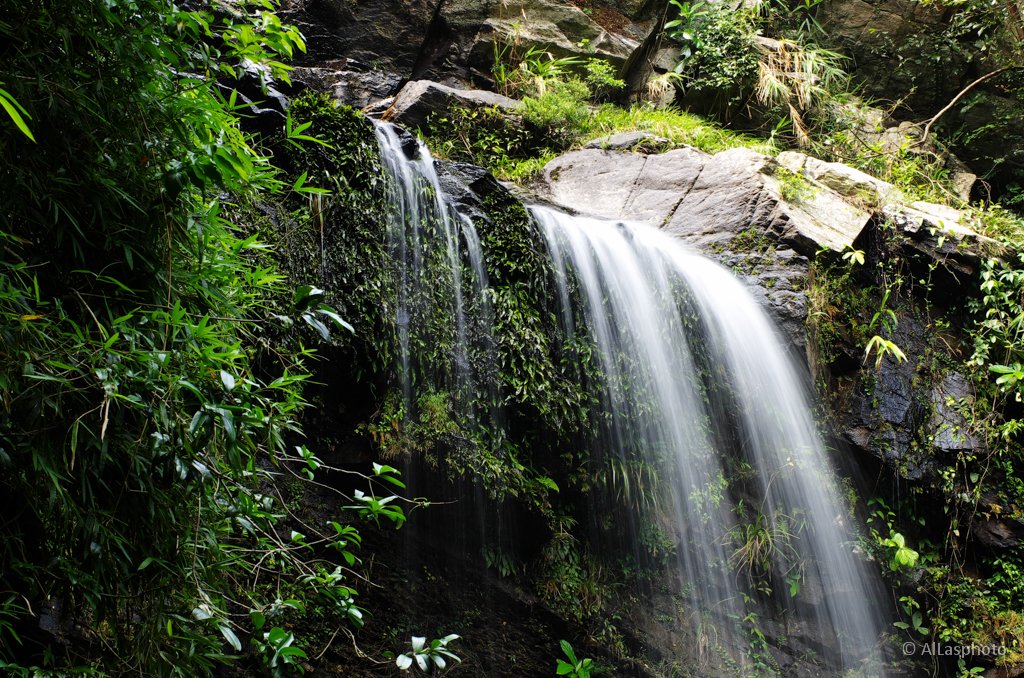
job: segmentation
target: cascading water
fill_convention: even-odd
[[[444,191],[427,146],[388,123],[375,122],[375,131],[384,167],[390,208],[386,233],[388,248],[394,261],[394,318],[398,343],[398,372],[402,393],[402,428],[413,428],[425,412],[452,419],[465,429],[494,431],[494,438],[501,440],[501,408],[496,380],[497,362],[492,330],[493,318],[481,240],[471,219],[456,212]],[[462,572],[456,562],[499,532],[506,521],[502,511],[488,510],[487,497],[478,482],[452,481],[446,468],[402,455],[398,461],[408,487],[441,505],[431,508],[426,540],[414,531],[405,530],[403,566],[416,575],[426,566],[433,570]],[[485,611],[481,616],[498,625],[502,611],[492,589],[485,587],[477,593]],[[448,576],[448,584],[463,590],[474,585],[460,575]],[[503,676],[499,666],[480,675]],[[425,542],[430,542],[430,565],[426,565]],[[430,531],[443,535],[443,539],[431,540]]]
[[[413,328],[419,325],[419,337],[447,335],[454,349],[451,368],[456,380],[456,389],[466,405],[472,388],[463,268],[460,252],[464,247],[472,264],[472,295],[475,302],[487,303],[483,291],[487,285],[479,239],[472,222],[457,215],[447,202],[434,166],[434,161],[425,145],[407,136],[404,142],[395,126],[376,122],[375,129],[382,159],[389,174],[389,196],[392,207],[388,232],[389,247],[396,262],[397,278],[396,324],[399,336],[400,371],[406,403],[411,402],[414,376],[411,341],[416,335]],[[448,313],[438,313],[437,305],[446,301]]]
[[[573,333],[571,303],[579,303],[600,364],[602,408],[609,416],[602,448],[621,462],[633,459],[657,468],[669,497],[680,544],[680,572],[692,605],[712,620],[743,619],[766,609],[756,598],[768,598],[785,617],[790,630],[809,625],[823,642],[821,661],[837,673],[869,663],[872,674],[880,672],[874,650],[882,627],[880,580],[853,555],[849,517],[812,418],[807,395],[770,321],[738,280],[720,266],[688,250],[678,240],[644,224],[627,224],[570,216],[541,206],[531,210],[545,237],[555,267],[566,332]],[[818,598],[817,604],[804,603],[802,597]],[[770,582],[774,595],[766,595],[765,584]],[[747,482],[727,481],[747,475]]]
[[[755,669],[757,648],[741,646],[760,618],[780,621],[786,634],[817,638],[807,646],[820,656],[810,662],[839,673],[877,659],[874,648],[884,621],[879,618],[879,583],[854,555],[848,516],[810,413],[808,398],[767,317],[735,277],[653,227],[574,217],[536,206],[531,210],[548,248],[567,346],[577,340],[591,346],[597,370],[579,370],[600,406],[590,414],[601,434],[589,455],[592,472],[602,465],[619,485],[655,492],[664,499],[634,502],[636,511],[593,510],[606,522],[613,515],[634,549],[641,538],[640,514],[667,527],[677,547],[679,587],[699,624],[739,629],[718,669],[733,661]],[[450,205],[426,147],[385,123],[377,123],[376,133],[388,180],[391,209],[387,231],[389,249],[395,261],[394,319],[397,330],[399,370],[406,417],[417,408],[417,398],[434,388],[452,395],[448,405],[461,424],[489,430],[490,441],[504,441],[485,255],[474,223]],[[479,492],[461,483],[454,498],[463,507],[444,531],[464,533],[463,543],[487,543],[504,518],[484,515],[490,505]],[[435,346],[451,347],[438,355]]]

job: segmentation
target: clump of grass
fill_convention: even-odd
[[[636,104],[628,108],[606,105],[593,111],[588,127],[579,137],[579,144],[604,136],[623,132],[640,131],[650,132],[668,140],[671,147],[688,145],[710,153],[714,153],[736,147],[743,147],[767,154],[774,154],[778,150],[771,141],[731,131],[697,116],[672,107],[658,109],[650,105]]]

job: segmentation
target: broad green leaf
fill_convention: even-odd
[[[240,640],[234,632],[226,625],[220,625],[219,629],[226,640],[235,650],[237,652],[241,651],[242,647]]]

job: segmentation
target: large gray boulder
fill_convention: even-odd
[[[521,105],[519,101],[496,93],[484,90],[464,90],[425,80],[408,82],[398,93],[382,117],[387,120],[400,124],[412,129],[424,126],[431,113],[447,111],[455,107],[470,109],[497,107],[510,114]]]
[[[592,148],[571,152],[552,160],[544,169],[538,190],[543,199],[573,211],[611,219],[645,221],[673,233],[741,275],[776,318],[795,347],[802,351],[805,340],[807,258],[825,243],[837,251],[855,239],[870,219],[870,214],[848,210],[843,220],[822,217],[823,202],[798,207],[782,200],[779,182],[770,174],[777,164],[769,157],[740,147],[712,155],[689,146],[658,154],[644,154]],[[849,207],[841,200],[837,200],[834,213]]]
[[[807,190],[788,201],[782,197],[787,190],[785,178],[778,178],[776,160],[748,149],[738,148],[711,155],[693,148],[685,147],[658,154],[644,155],[591,147],[559,156],[543,169],[543,189],[548,199],[570,209],[608,218],[651,222],[705,249],[723,242],[750,228],[771,232],[785,244],[804,255],[812,255],[823,247],[839,252],[853,244],[871,219],[871,213],[857,207],[826,186],[807,183]]]

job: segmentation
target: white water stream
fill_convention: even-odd
[[[854,554],[850,516],[814,422],[806,390],[771,321],[742,284],[727,270],[686,248],[680,241],[646,224],[626,224],[575,216],[536,206],[531,210],[543,233],[556,268],[566,332],[588,331],[592,336],[604,378],[602,401],[611,418],[607,453],[643,461],[659,469],[679,531],[681,573],[699,609],[718,618],[742,618],[751,612],[750,583],[743,584],[737,570],[761,575],[749,578],[772,583],[775,603],[784,610],[791,628],[809,625],[836,653],[828,663],[837,670],[857,667],[872,657],[882,626],[879,577]],[[733,491],[723,479],[748,471],[754,477],[741,492]],[[587,328],[571,327],[574,286]],[[815,604],[801,604],[801,593],[819,598]],[[745,503],[744,511],[733,510],[739,500]]]
[[[769,318],[735,276],[653,227],[571,216],[544,207],[530,208],[551,256],[564,333],[589,338],[602,378],[593,388],[602,406],[594,414],[605,434],[590,457],[622,469],[639,466],[651,469],[663,500],[656,512],[671,519],[680,584],[690,606],[713,624],[734,624],[742,637],[762,618],[778,619],[788,632],[818,639],[818,661],[837,675],[846,669],[865,668],[870,675],[880,673],[876,647],[883,625],[879,577],[855,555],[852,522],[813,419],[804,378],[797,372]],[[454,403],[457,415],[473,419],[469,406],[476,383],[470,342],[471,328],[490,334],[491,316],[485,258],[475,226],[450,206],[426,147],[410,139],[403,141],[389,124],[379,123],[376,132],[389,181],[392,210],[387,240],[396,262],[399,367],[406,404],[411,404],[421,385],[416,379],[417,351],[439,333],[451,339],[450,373],[462,402]],[[729,654],[749,669],[758,650],[732,647]],[[490,426],[500,428],[500,418],[491,413]]]

